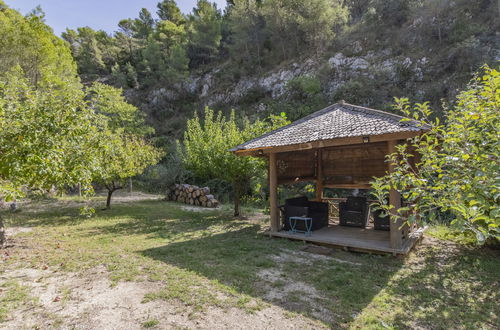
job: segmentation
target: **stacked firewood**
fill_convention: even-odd
[[[172,201],[176,201],[181,202],[187,204],[206,207],[215,207],[219,206],[219,203],[212,194],[210,194],[210,187],[199,187],[194,185],[184,184],[175,184],[167,191],[166,195],[166,199]]]

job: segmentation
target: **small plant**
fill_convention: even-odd
[[[142,326],[145,328],[152,328],[156,327],[160,323],[159,321],[155,319],[151,319],[151,320],[146,321],[142,323]]]

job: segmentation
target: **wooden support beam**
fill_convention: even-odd
[[[269,174],[270,204],[270,208],[271,222],[270,226],[271,228],[271,232],[278,232],[280,227],[279,211],[278,206],[278,196],[277,187],[278,183],[277,176],[276,155],[276,153],[269,154]]]
[[[391,248],[396,249],[401,249],[403,245],[402,220],[400,219],[393,221],[391,218],[390,225],[390,240]],[[396,215],[398,210],[401,206],[401,196],[399,192],[391,188],[389,196],[389,204],[394,207],[391,210],[391,214]],[[391,154],[396,152],[396,146],[398,141],[388,141],[388,153]],[[394,165],[391,161],[388,165],[388,169],[391,174],[394,170]]]
[[[318,149],[317,151],[317,155],[316,162],[317,160],[316,169],[316,199],[317,201],[321,201],[323,196],[323,174],[322,149]]]

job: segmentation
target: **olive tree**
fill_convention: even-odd
[[[409,207],[400,208],[393,218],[412,209],[414,215],[409,217],[410,222],[418,221],[416,214],[420,214],[424,220],[433,222],[437,213],[446,211],[455,216],[451,224],[462,230],[474,233],[477,241],[480,245],[489,239],[498,240],[500,236],[500,211],[499,207],[500,197],[500,178],[499,174],[500,154],[500,73],[494,69],[486,68],[485,75],[472,81],[468,89],[459,94],[455,106],[447,110],[444,124],[437,118],[431,119],[433,114],[427,103],[411,106],[407,99],[396,99],[396,107],[408,116],[428,126],[428,131],[399,146],[397,152],[389,156],[389,161],[395,164],[394,172],[374,182],[375,192],[383,210],[388,211],[394,207],[387,204],[386,200],[390,189],[397,189],[409,203]]]

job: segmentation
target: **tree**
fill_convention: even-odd
[[[6,201],[23,196],[26,189],[36,192],[45,192],[54,186],[61,188],[66,185],[73,185],[80,183],[90,192],[90,184],[93,173],[99,167],[93,155],[99,140],[99,135],[94,124],[98,118],[84,104],[82,90],[55,88],[51,86],[33,86],[20,66],[16,66],[0,79],[0,194]],[[5,245],[5,239],[2,220],[0,218],[0,245]]]
[[[181,25],[185,23],[185,19],[182,13],[174,0],[163,0],[156,5],[158,9],[157,14],[161,20],[165,21],[169,21],[177,25]]]
[[[25,17],[16,11],[9,8],[0,0],[0,75],[7,73],[18,64],[22,69],[23,73],[30,83],[36,86],[46,81],[59,86],[67,86],[70,84],[78,87],[80,83],[76,73],[76,65],[73,60],[70,50],[67,46],[66,42],[55,36],[52,31],[43,21],[43,16],[37,16],[36,12]]]
[[[150,34],[151,35],[154,29],[155,25],[155,21],[152,17],[151,13],[145,8],[142,8],[139,14],[139,18],[135,19],[133,25],[133,29],[135,33],[135,36],[137,39],[146,40]]]
[[[299,54],[307,54],[313,52],[320,54],[329,46],[335,35],[336,31],[348,21],[348,10],[343,1],[319,0],[275,0],[269,1],[247,0],[241,0],[228,7],[228,22],[232,36],[229,39],[229,48],[233,56],[238,59],[243,58],[252,65],[256,64],[262,66],[265,54],[268,61],[274,57],[275,61],[281,61],[295,57]]]
[[[99,164],[99,171],[95,172],[94,180],[103,184],[108,191],[106,208],[110,208],[112,195],[117,189],[122,189],[124,180],[142,173],[147,166],[156,164],[160,159],[163,153],[146,141],[145,137],[153,132],[153,129],[145,125],[144,118],[136,107],[126,102],[120,89],[99,83],[95,83],[87,90],[89,107],[101,118],[99,122],[101,135],[100,146],[95,156]]]
[[[461,230],[474,233],[478,243],[482,244],[489,239],[496,240],[500,238],[500,202],[498,166],[500,162],[500,121],[498,116],[500,112],[500,73],[496,70],[487,68],[484,76],[473,81],[468,90],[463,91],[457,98],[456,106],[446,112],[446,121],[443,125],[438,118],[431,120],[433,114],[427,103],[419,104],[411,107],[407,99],[396,99],[396,107],[408,116],[429,126],[429,130],[422,135],[418,136],[399,146],[397,151],[388,158],[395,166],[394,172],[373,182],[380,207],[386,212],[394,208],[385,201],[391,188],[396,189],[412,206],[400,208],[393,218],[411,210],[412,214],[407,221],[411,223],[417,221],[416,213],[431,222],[436,218],[437,212],[450,212],[454,217],[452,224]],[[420,155],[421,159],[414,160],[410,149],[415,150],[414,154]]]
[[[194,117],[187,122],[187,129],[184,134],[183,147],[180,151],[182,160],[186,167],[201,178],[207,179],[218,178],[232,184],[234,193],[234,216],[240,216],[240,200],[245,185],[254,177],[262,173],[264,168],[264,161],[258,158],[250,157],[239,157],[231,153],[229,149],[288,123],[285,116],[270,116],[266,121],[258,120],[252,123],[245,119],[241,129],[238,125],[233,111],[227,119],[220,113],[214,114],[213,110],[206,108],[204,114],[203,122],[196,113]]]
[[[139,44],[137,38],[135,38],[134,25],[134,20],[130,19],[125,19],[118,22],[119,31],[115,33],[116,45],[121,51],[121,58],[119,63],[136,63],[137,51]]]
[[[233,57],[237,59],[242,58],[246,61],[254,62],[260,67],[262,67],[262,62],[264,43],[269,36],[265,29],[266,22],[262,12],[260,2],[255,0],[238,1],[229,7],[228,20],[229,27],[231,34],[231,42],[229,48]]]
[[[97,38],[97,32],[87,26],[83,28],[78,28],[77,31],[67,29],[62,35],[63,39],[69,42],[74,57],[78,64],[79,73],[88,74],[104,73],[106,68],[102,56],[101,49],[100,49]]]
[[[51,29],[43,23],[43,15],[36,11],[26,17],[11,9],[0,0],[0,81],[0,194],[3,199],[8,200],[24,196],[27,190],[42,193],[54,186],[60,188],[66,185],[81,183],[87,192],[91,190],[90,182],[97,165],[92,154],[98,142],[98,133],[94,124],[97,119],[94,113],[85,106],[81,86],[69,48],[65,42],[53,35]],[[3,221],[0,217],[0,246],[4,245],[6,241]]]
[[[125,180],[142,173],[148,166],[156,164],[161,159],[161,152],[149,143],[143,138],[137,136],[124,134],[121,130],[113,132],[109,130],[103,135],[104,139],[96,156],[101,162],[100,170],[95,177],[96,181],[102,183],[108,191],[106,205],[107,209],[111,208],[111,203],[112,195],[116,190],[123,189]]]
[[[193,13],[188,16],[189,49],[188,53],[191,60],[191,65],[196,66],[200,64],[206,64],[215,58],[219,51],[221,36],[221,18],[220,13],[215,4],[210,3],[208,0],[198,0],[197,7],[193,9]]]
[[[266,23],[267,30],[274,45],[278,46],[283,61],[309,49],[318,53],[325,48],[325,45],[332,41],[335,34],[334,28],[341,26],[347,22],[348,16],[348,10],[341,1],[321,0],[276,0],[263,2],[262,11]]]

